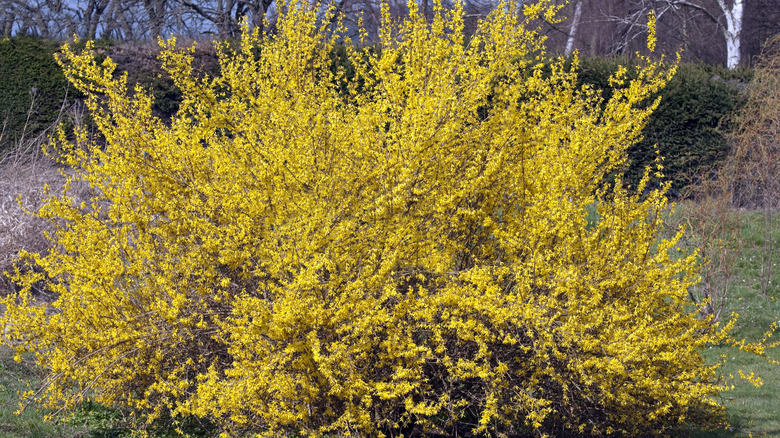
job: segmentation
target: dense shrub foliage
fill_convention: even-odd
[[[21,141],[23,136],[29,139],[55,123],[62,109],[67,108],[69,101],[75,97],[76,91],[71,87],[54,59],[53,55],[59,48],[59,43],[30,37],[17,37],[0,40],[0,103],[0,151],[4,151]]]
[[[728,154],[729,146],[725,136],[728,126],[721,126],[722,122],[740,108],[742,90],[751,77],[751,70],[731,70],[699,64],[681,64],[675,76],[660,93],[663,98],[660,105],[649,118],[641,139],[629,148],[627,166],[624,170],[628,184],[636,186],[647,166],[653,166],[659,154],[664,157],[665,177],[672,181],[673,188],[678,190],[693,182],[702,172],[708,172]],[[7,102],[4,106],[9,116],[5,140],[13,142],[27,119],[30,91],[34,86],[37,91],[42,79],[50,76],[58,88],[38,94],[31,124],[26,132],[36,135],[51,124],[62,106],[66,82],[51,55],[57,51],[56,43],[24,37],[8,39],[3,56],[10,62],[3,62],[11,79],[0,84],[0,93]],[[181,92],[156,62],[157,49],[141,45],[119,44],[102,40],[96,58],[99,63],[108,55],[117,65],[117,71],[128,72],[128,84],[139,85],[153,93],[153,114],[167,120],[174,116],[182,99]],[[635,66],[635,60],[627,57],[617,58],[586,58],[579,61],[578,85],[589,85],[600,91],[607,101],[612,93],[610,78],[622,65]],[[194,54],[194,70],[201,75],[218,75],[215,51],[200,46]],[[331,51],[332,69],[344,68],[348,78],[354,78],[354,69],[343,45],[339,44]],[[629,70],[626,78],[633,79],[635,71]],[[19,47],[10,52],[11,45]],[[25,59],[19,64],[16,59]],[[656,178],[652,185],[657,186]]]
[[[705,364],[698,349],[725,336],[688,305],[687,289],[695,280],[695,257],[675,254],[675,239],[659,240],[665,197],[661,190],[639,199],[611,176],[626,163],[626,149],[637,139],[656,103],[646,104],[672,76],[661,64],[640,59],[630,81],[624,68],[612,75],[613,94],[606,102],[590,87],[579,88],[576,67],[544,60],[540,37],[499,6],[467,44],[462,39],[463,13],[459,6],[427,24],[411,1],[409,18],[395,25],[386,15],[378,51],[347,48],[356,75],[349,81],[343,69],[333,70],[330,55],[336,36],[316,24],[315,12],[293,1],[281,22],[279,35],[266,38],[245,30],[237,53],[220,52],[221,76],[198,78],[192,70],[192,52],[167,41],[161,60],[183,97],[170,125],[153,116],[151,95],[140,88],[131,93],[110,59],[97,64],[93,53],[63,49],[65,74],[84,94],[106,145],[90,144],[83,129],[71,143],[63,132],[52,150],[95,190],[90,201],[80,203],[67,196],[51,198],[40,214],[56,223],[56,245],[47,256],[30,256],[45,274],[28,274],[20,283],[47,279],[59,296],[48,311],[25,291],[4,300],[3,330],[20,352],[33,351],[50,373],[41,397],[51,405],[69,407],[88,394],[104,405],[128,406],[152,421],[162,416],[210,418],[230,435],[246,430],[273,435],[284,431],[313,436],[327,432],[379,435],[418,432],[501,434],[541,433],[663,433],[687,421],[705,422],[718,412],[716,366]],[[553,14],[543,1],[525,9],[526,15]]]

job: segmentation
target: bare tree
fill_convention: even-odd
[[[689,0],[570,0],[561,13],[566,19],[560,23],[546,24],[549,48],[568,55],[579,48],[589,55],[624,54],[643,49],[647,26],[647,13],[654,10],[658,23],[659,52],[669,54],[683,48],[685,57],[713,63],[724,62],[730,69],[744,62],[745,58],[758,53],[764,41],[770,36],[780,31],[780,11],[775,0]],[[197,38],[203,34],[212,34],[222,38],[238,36],[241,19],[246,19],[252,27],[271,32],[275,29],[277,6],[275,0],[0,0],[0,33],[6,36],[25,34],[51,38],[67,38],[75,34],[90,39],[101,37],[129,40],[154,39],[158,36],[176,35]],[[370,36],[374,34],[381,20],[381,0],[308,0],[321,7],[332,6],[343,17],[351,36],[357,35],[357,24],[360,20]],[[466,32],[474,31],[478,19],[485,16],[498,5],[498,0],[463,0],[466,13]],[[401,16],[408,13],[406,0],[387,0],[391,14]],[[521,14],[524,6],[539,0],[508,0],[504,6]],[[430,19],[433,12],[432,0],[416,0],[422,12]],[[444,7],[451,7],[454,0],[444,0]],[[564,0],[554,0],[563,5]]]
[[[128,11],[129,5],[121,0],[111,0],[105,15],[105,27],[102,33],[107,37],[122,40],[133,40],[136,33],[131,22],[128,18]]]
[[[86,25],[85,37],[88,39],[95,39],[97,30],[102,16],[110,0],[89,0],[84,14],[83,21]]]
[[[742,53],[745,58],[742,62],[752,65],[755,57],[757,58],[768,40],[775,35],[780,34],[780,3],[776,0],[751,0],[745,8],[743,18],[743,31],[741,35]]]
[[[773,245],[773,216],[780,206],[780,34],[768,42],[755,70],[754,77],[746,91],[747,101],[739,113],[734,117],[733,148],[724,168],[730,178],[733,203],[738,207],[758,208],[762,210],[764,218],[761,254],[759,278],[761,291],[767,296],[771,283],[772,269],[777,259]]]
[[[265,18],[268,10],[273,0],[245,0],[241,2],[241,7],[247,11],[246,14],[250,17],[252,25],[262,31],[263,30]]]
[[[745,0],[715,0],[716,9],[702,0],[681,0],[677,1],[667,0],[667,2],[677,9],[682,8],[693,8],[704,12],[706,16],[718,24],[726,43],[726,64],[728,68],[732,69],[737,67],[741,60],[741,46]]]
[[[16,12],[9,1],[2,1],[0,4],[0,32],[2,32],[2,36],[7,37],[11,36],[14,26],[16,19]]]
[[[149,31],[152,38],[162,35],[162,31],[163,25],[166,19],[167,11],[167,0],[141,0],[147,15],[149,26]]]
[[[239,32],[239,21],[245,15],[246,9],[246,3],[240,4],[240,0],[218,0],[208,1],[186,0],[177,0],[191,12],[203,19],[210,25],[217,35],[224,37],[235,37]],[[251,18],[252,23],[259,21],[262,23],[262,17]],[[257,8],[258,11],[262,8]]]
[[[722,36],[725,43],[725,64],[732,69],[741,63],[741,46],[743,30],[743,19],[745,7],[745,0],[622,0],[614,3],[623,5],[619,7],[601,8],[604,20],[620,25],[618,44],[613,49],[613,53],[624,53],[633,41],[646,31],[646,16],[651,10],[655,11],[659,24],[666,20],[669,25],[666,28],[670,39],[688,43],[695,39],[697,44],[711,44],[712,34],[699,25],[697,21],[706,20],[715,25],[718,33]],[[605,9],[618,10],[618,14],[606,12]],[[702,30],[693,35],[691,31],[696,29]]]

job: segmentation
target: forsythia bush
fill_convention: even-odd
[[[500,6],[468,41],[464,40],[462,6],[438,14],[427,24],[411,1],[409,17],[396,24],[386,11],[379,49],[349,49],[355,77],[332,67],[329,54],[340,33],[319,24],[311,7],[292,1],[274,37],[245,31],[237,51],[221,48],[221,76],[197,78],[189,51],[176,48],[174,39],[165,42],[161,62],[183,94],[183,103],[169,126],[151,115],[151,95],[140,87],[131,94],[109,59],[98,66],[89,50],[77,55],[65,47],[62,62],[67,76],[84,94],[106,144],[92,144],[83,129],[70,144],[63,132],[54,144],[62,162],[76,170],[71,182],[89,183],[93,197],[84,203],[67,196],[53,197],[39,214],[58,224],[51,254],[29,256],[41,269],[18,278],[28,284],[45,279],[60,296],[47,310],[27,292],[5,299],[4,330],[19,352],[33,351],[50,373],[40,397],[52,406],[71,407],[88,395],[103,404],[129,407],[147,418],[210,418],[225,432],[374,435],[408,433],[540,434],[567,431],[588,434],[663,433],[685,421],[703,421],[718,412],[716,366],[705,364],[698,350],[725,337],[687,303],[687,289],[696,279],[694,256],[674,255],[676,239],[659,240],[665,197],[660,190],[641,200],[613,180],[654,105],[637,107],[667,82],[673,72],[644,59],[635,80],[627,81],[625,68],[611,78],[617,90],[607,103],[589,88],[576,88],[577,73],[560,62],[545,70],[540,37]],[[525,8],[525,15],[551,18],[555,8],[544,2]],[[587,221],[594,208],[600,220]]]

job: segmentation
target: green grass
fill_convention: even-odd
[[[721,393],[720,400],[726,407],[730,426],[728,430],[710,431],[689,430],[682,434],[687,437],[704,437],[729,438],[759,436],[780,438],[780,365],[771,364],[766,359],[725,346],[715,346],[704,350],[703,355],[710,362],[723,360],[722,376],[734,384],[734,389]],[[68,421],[52,424],[43,421],[44,413],[28,407],[20,416],[13,413],[18,409],[18,393],[40,382],[36,367],[28,360],[16,364],[8,347],[0,347],[0,438],[32,437],[101,438],[129,436],[128,430],[120,427],[121,416],[115,411],[109,410],[92,403],[83,404]],[[740,211],[738,215],[740,226],[739,233],[743,245],[735,262],[725,310],[721,319],[724,323],[732,312],[739,315],[733,334],[734,338],[754,341],[761,339],[772,323],[780,320],[780,258],[775,255],[771,284],[766,295],[762,294],[758,279],[761,274],[762,232],[763,220],[760,212]],[[763,385],[758,388],[738,377],[739,370],[753,371],[761,377]],[[780,212],[774,219],[773,227],[774,253],[780,255]],[[780,348],[768,352],[769,358],[780,361]],[[174,436],[170,431],[161,433],[159,437]],[[771,339],[780,340],[780,331]],[[194,429],[195,435],[204,435]]]
[[[58,416],[55,421],[47,421],[43,418],[52,411],[38,409],[34,406],[28,406],[19,414],[19,397],[21,393],[41,383],[41,377],[33,361],[29,358],[17,363],[13,358],[13,353],[9,347],[0,345],[0,438],[126,438],[132,436],[132,430],[126,425],[120,412],[114,409],[107,408],[91,401],[86,401],[73,410],[64,415]],[[172,438],[178,435],[171,430],[163,430],[150,435],[154,438]],[[201,431],[184,428],[194,438],[206,436]]]
[[[780,246],[780,212],[774,214],[773,225],[774,257],[770,262],[773,266],[770,285],[766,295],[762,294],[759,278],[762,272],[763,234],[763,218],[761,212],[739,211],[738,215],[741,246],[739,254],[734,264],[734,276],[730,282],[725,308],[721,320],[727,320],[732,312],[738,315],[736,326],[732,334],[734,338],[752,341],[760,340],[769,329],[773,322],[780,322],[780,261],[778,257]],[[699,436],[738,437],[752,436],[780,437],[780,365],[771,364],[767,360],[731,347],[720,346],[709,348],[702,353],[710,363],[723,359],[721,374],[734,383],[734,389],[721,393],[721,401],[726,407],[731,429]],[[763,381],[763,385],[758,388],[738,377],[739,370],[755,372]],[[780,361],[780,347],[767,352],[768,358]],[[770,339],[780,341],[780,331]]]
[[[13,354],[8,347],[0,347],[0,437],[7,438],[21,438],[66,437],[89,436],[84,434],[84,428],[73,425],[57,424],[43,421],[43,417],[46,413],[29,406],[20,414],[15,413],[19,408],[19,393],[26,391],[32,386],[41,381],[34,365],[28,360],[18,363],[13,360]]]

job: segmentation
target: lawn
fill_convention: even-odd
[[[737,234],[738,252],[733,261],[721,321],[726,322],[733,314],[738,315],[733,337],[754,342],[762,338],[772,324],[780,321],[780,265],[778,250],[780,243],[780,217],[778,213],[773,214],[772,238],[774,255],[771,260],[767,259],[764,244],[764,219],[762,211],[730,211],[735,214],[738,225]],[[715,346],[704,351],[703,355],[710,362],[723,360],[721,371],[723,377],[734,384],[734,389],[721,393],[721,401],[726,407],[730,425],[730,430],[695,434],[701,436],[719,436],[723,437],[754,436],[780,437],[780,364],[773,364],[764,359],[729,346]],[[739,370],[751,370],[761,377],[763,384],[759,388],[739,378]],[[780,347],[767,353],[768,358],[780,361]],[[762,293],[761,280],[765,276],[766,291]],[[770,339],[780,341],[780,331]]]

